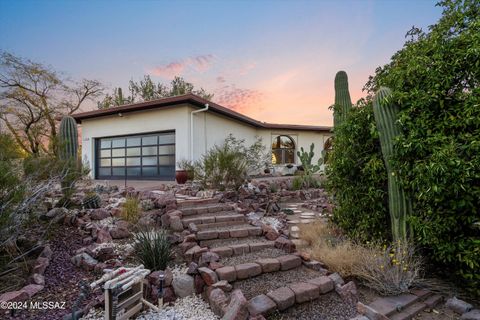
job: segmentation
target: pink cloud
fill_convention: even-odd
[[[254,107],[258,105],[259,101],[261,101],[263,95],[259,90],[245,89],[238,88],[234,85],[226,85],[217,90],[214,96],[214,100],[221,105],[242,113],[250,111]]]
[[[192,69],[198,72],[204,72],[208,70],[213,62],[214,57],[211,53],[206,55],[200,55],[192,57],[187,58],[182,60],[173,61],[167,64],[157,66],[150,70],[149,73],[155,76],[158,76],[166,78],[173,78],[174,76],[181,75],[188,69]]]

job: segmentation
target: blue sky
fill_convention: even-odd
[[[328,106],[334,102],[333,80],[337,70],[346,70],[349,76],[351,93],[355,101],[362,96],[361,88],[377,66],[387,63],[389,59],[405,42],[405,34],[413,25],[424,28],[436,22],[441,14],[441,8],[435,6],[435,1],[425,0],[351,1],[155,1],[10,1],[0,0],[0,49],[49,65],[75,79],[85,78],[98,79],[110,87],[127,86],[129,79],[139,79],[145,74],[150,74],[154,80],[166,83],[177,74],[215,94],[214,101],[263,121],[325,125],[330,125],[332,121]]]

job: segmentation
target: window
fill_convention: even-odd
[[[273,139],[272,146],[272,164],[286,164],[295,163],[295,144],[292,138],[288,136],[284,135],[279,135]]]
[[[105,138],[99,138],[97,144],[97,157],[96,161],[97,171],[97,178],[104,179],[121,179],[125,177],[139,179],[173,179],[175,174],[175,132],[162,132],[160,133],[151,133],[143,135],[139,135]]]

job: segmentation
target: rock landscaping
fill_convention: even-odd
[[[160,297],[165,305],[160,311],[148,309],[137,315],[137,319],[322,319],[409,319],[423,310],[434,308],[444,297],[428,292],[418,291],[404,296],[379,298],[367,304],[360,301],[356,282],[343,280],[337,273],[331,273],[323,263],[311,259],[309,254],[298,249],[298,230],[294,227],[323,219],[330,208],[327,197],[321,189],[296,191],[281,190],[278,194],[268,195],[252,184],[242,189],[236,201],[229,200],[230,193],[210,193],[208,198],[196,196],[199,192],[191,191],[190,186],[140,192],[130,188],[101,193],[102,208],[76,210],[75,214],[56,221],[69,234],[75,234],[75,246],[68,237],[62,240],[69,246],[65,254],[59,254],[58,241],[43,247],[33,265],[29,282],[22,289],[1,294],[0,301],[23,301],[40,297],[44,300],[54,292],[61,292],[70,306],[66,310],[36,312],[31,316],[24,311],[17,314],[3,314],[8,318],[18,316],[39,319],[68,317],[74,304],[84,319],[99,319],[103,317],[104,297],[101,290],[90,293],[87,298],[77,303],[80,290],[78,283],[80,278],[91,282],[102,275],[103,270],[135,265],[135,235],[140,224],[169,229],[168,238],[175,251],[175,260],[164,270],[152,270],[145,280],[145,297],[155,305]],[[135,224],[122,219],[121,207],[127,197],[138,197],[146,209]],[[449,299],[446,305],[464,319],[478,319],[478,310],[458,299]],[[64,269],[58,273],[65,276],[65,269],[72,277],[67,281],[56,281],[51,273],[60,267]],[[53,209],[46,214],[52,219],[66,212]],[[269,206],[276,209],[270,212],[265,209]]]

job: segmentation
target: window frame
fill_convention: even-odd
[[[296,147],[297,147],[295,139],[291,136],[286,134],[279,134],[275,135],[272,135],[273,139],[272,138],[271,149],[272,161],[272,165],[281,165],[296,164]],[[282,148],[281,143],[281,137],[285,137],[289,139],[293,145],[293,148]],[[276,151],[280,151],[281,155],[281,161],[276,163],[273,163],[273,156]],[[286,162],[287,157],[286,153],[290,150],[293,154],[293,161],[291,162]],[[276,145],[280,147],[275,148],[274,149],[274,144],[278,144]]]

